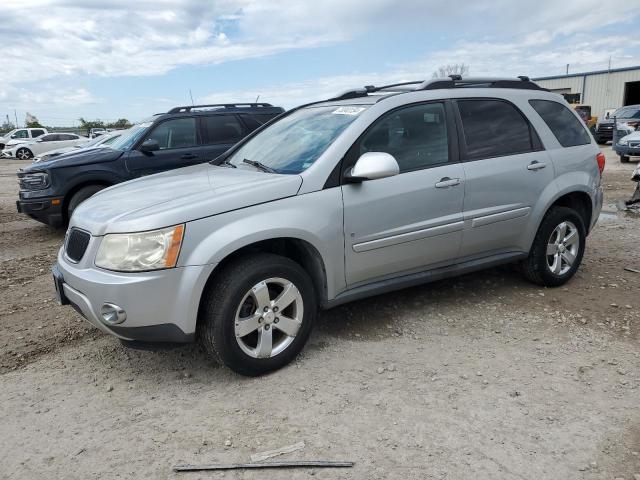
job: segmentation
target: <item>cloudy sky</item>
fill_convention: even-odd
[[[324,97],[350,87],[396,81],[430,78],[439,65],[466,62],[472,75],[550,75],[564,73],[568,63],[571,72],[606,69],[610,58],[613,68],[640,64],[640,12],[636,0],[477,0],[365,0],[220,0],[0,0],[0,122],[15,110],[21,124],[27,110],[48,125],[71,125],[79,117],[108,120],[125,117],[135,121],[177,105],[190,104],[189,89],[197,103],[262,100],[287,107]]]

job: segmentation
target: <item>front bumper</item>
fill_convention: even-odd
[[[640,146],[625,146],[617,144],[612,147],[616,153],[621,156],[640,156]]]
[[[16,208],[19,213],[23,213],[40,222],[56,227],[64,225],[65,220],[63,206],[63,197],[46,197],[35,199],[23,199],[21,194],[20,199],[16,201]]]
[[[204,286],[215,265],[187,266],[149,272],[131,273],[112,272],[97,268],[92,264],[101,237],[92,237],[84,257],[76,264],[70,261],[64,253],[64,247],[60,250],[54,272],[61,276],[62,291],[66,300],[89,322],[103,331],[126,341],[186,343],[194,340],[199,305]],[[117,305],[126,311],[126,319],[123,323],[116,325],[109,324],[102,319],[100,311],[105,303]]]

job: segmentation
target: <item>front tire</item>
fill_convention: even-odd
[[[89,185],[84,187],[79,190],[73,195],[69,201],[67,208],[67,220],[70,220],[76,208],[83,202],[98,192],[106,187],[103,185]]]
[[[538,230],[528,257],[522,262],[523,272],[526,278],[532,282],[542,286],[555,287],[563,285],[575,274],[581,262],[584,252],[586,236],[586,231],[583,220],[577,212],[570,208],[564,207],[552,207],[546,214]]]
[[[16,158],[22,160],[27,160],[33,158],[33,153],[27,148],[19,148],[16,152]]]
[[[621,155],[620,154],[620,159],[621,163],[628,163],[630,159],[629,160],[629,156]]]
[[[281,368],[293,360],[302,349],[308,339],[317,315],[317,300],[312,281],[301,266],[288,258],[268,253],[260,253],[241,258],[224,267],[215,277],[204,294],[197,335],[199,341],[206,351],[237,373],[247,376],[256,376]]]

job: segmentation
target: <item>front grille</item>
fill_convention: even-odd
[[[629,147],[633,148],[637,148],[640,147],[640,142],[629,142]]]
[[[69,232],[65,247],[66,254],[68,258],[75,262],[79,262],[82,258],[88,246],[91,237],[90,234],[84,231],[73,228]]]

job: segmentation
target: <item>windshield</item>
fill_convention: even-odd
[[[611,117],[616,116],[614,117],[621,118],[640,118],[640,108],[636,107],[628,106],[630,107],[624,107],[617,109]]]
[[[14,133],[18,130],[16,129],[14,129],[10,131],[3,134],[0,134],[0,137],[5,138],[5,137],[8,138]]]
[[[310,167],[328,147],[368,106],[346,106],[340,107],[332,106],[330,107],[314,107],[301,109],[294,112],[267,127],[241,147],[226,160],[233,165],[247,167],[245,159],[254,162],[258,162],[272,170],[276,173],[295,174],[299,173]]]
[[[147,130],[152,125],[153,121],[148,121],[135,125],[122,133],[123,134],[109,144],[109,148],[124,151],[130,150],[133,146]]]

